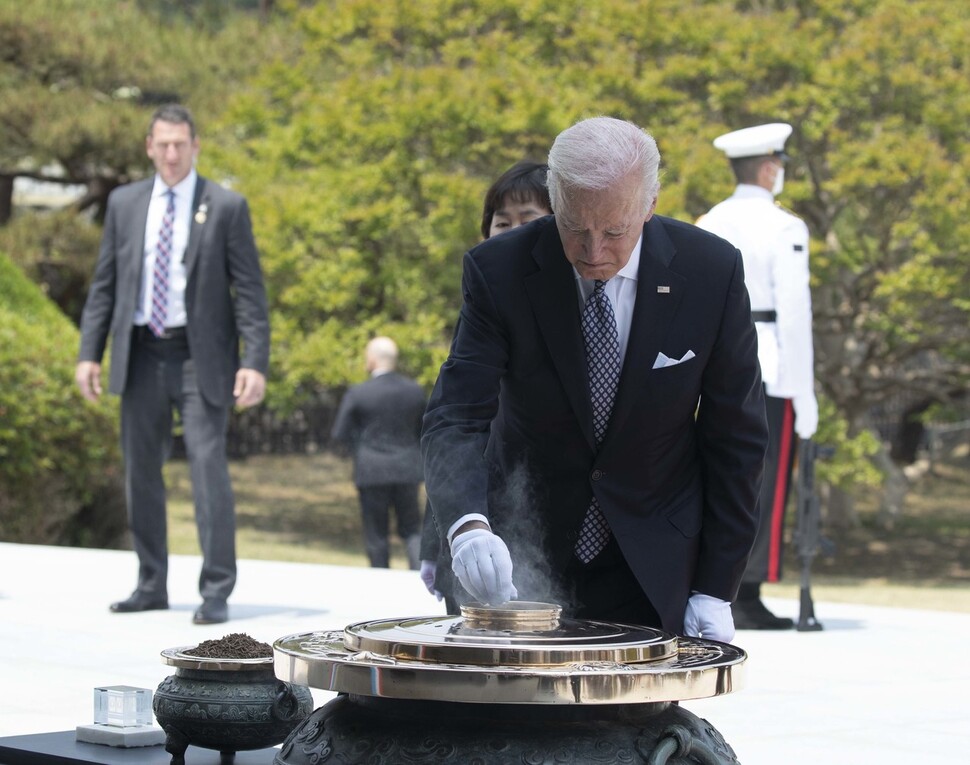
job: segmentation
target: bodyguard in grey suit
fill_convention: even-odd
[[[423,389],[414,381],[394,371],[398,356],[397,345],[388,337],[376,337],[367,344],[364,361],[371,379],[349,389],[341,401],[331,433],[332,438],[350,449],[354,464],[353,478],[359,494],[366,552],[372,567],[389,568],[388,524],[390,507],[395,507],[398,533],[405,542],[410,569],[418,570],[420,563],[421,516],[418,501],[418,488],[424,477],[420,449],[420,434],[426,399]]]
[[[173,408],[179,412],[191,471],[197,525],[203,560],[199,586],[203,601],[192,620],[200,625],[227,621],[227,601],[236,579],[234,502],[226,458],[226,431],[230,407],[257,405],[264,396],[269,353],[269,326],[266,296],[247,204],[243,197],[197,175],[193,165],[200,146],[192,117],[186,108],[168,104],[152,115],[145,147],[156,168],[156,176],[115,189],[110,196],[98,262],[81,320],[81,345],[75,378],[85,398],[94,402],[101,394],[101,361],[110,335],[112,342],[108,391],[121,396],[122,448],[125,462],[128,517],[139,566],[137,587],[129,598],[111,605],[113,612],[130,612],[168,608],[166,504],[162,467],[170,451]]]

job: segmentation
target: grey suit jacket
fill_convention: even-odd
[[[240,366],[268,373],[270,335],[266,294],[246,199],[199,175],[192,207],[193,217],[184,258],[187,273],[186,300],[188,342],[202,395],[213,405],[231,406],[235,373]],[[120,395],[125,388],[134,315],[142,275],[146,219],[154,177],[114,189],[109,198],[99,257],[81,321],[80,361],[101,361],[110,335],[112,339],[109,391]],[[240,359],[240,337],[243,345]]]

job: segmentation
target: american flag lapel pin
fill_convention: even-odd
[[[670,294],[670,286],[666,285],[657,285],[657,294]]]

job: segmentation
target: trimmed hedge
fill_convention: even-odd
[[[89,405],[75,388],[74,373],[79,336],[69,319],[4,254],[0,252],[0,540],[12,542],[100,547],[123,547],[127,524],[118,431],[117,399],[105,396],[97,405]]]

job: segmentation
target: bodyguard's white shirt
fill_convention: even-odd
[[[194,168],[187,177],[173,187],[175,212],[173,224],[173,246],[169,272],[169,293],[165,327],[180,327],[186,325],[185,294],[187,275],[183,259],[188,242],[197,175]],[[148,210],[143,247],[144,259],[139,296],[133,321],[137,325],[147,324],[151,316],[153,280],[158,241],[167,202],[166,193],[170,188],[156,174]]]

